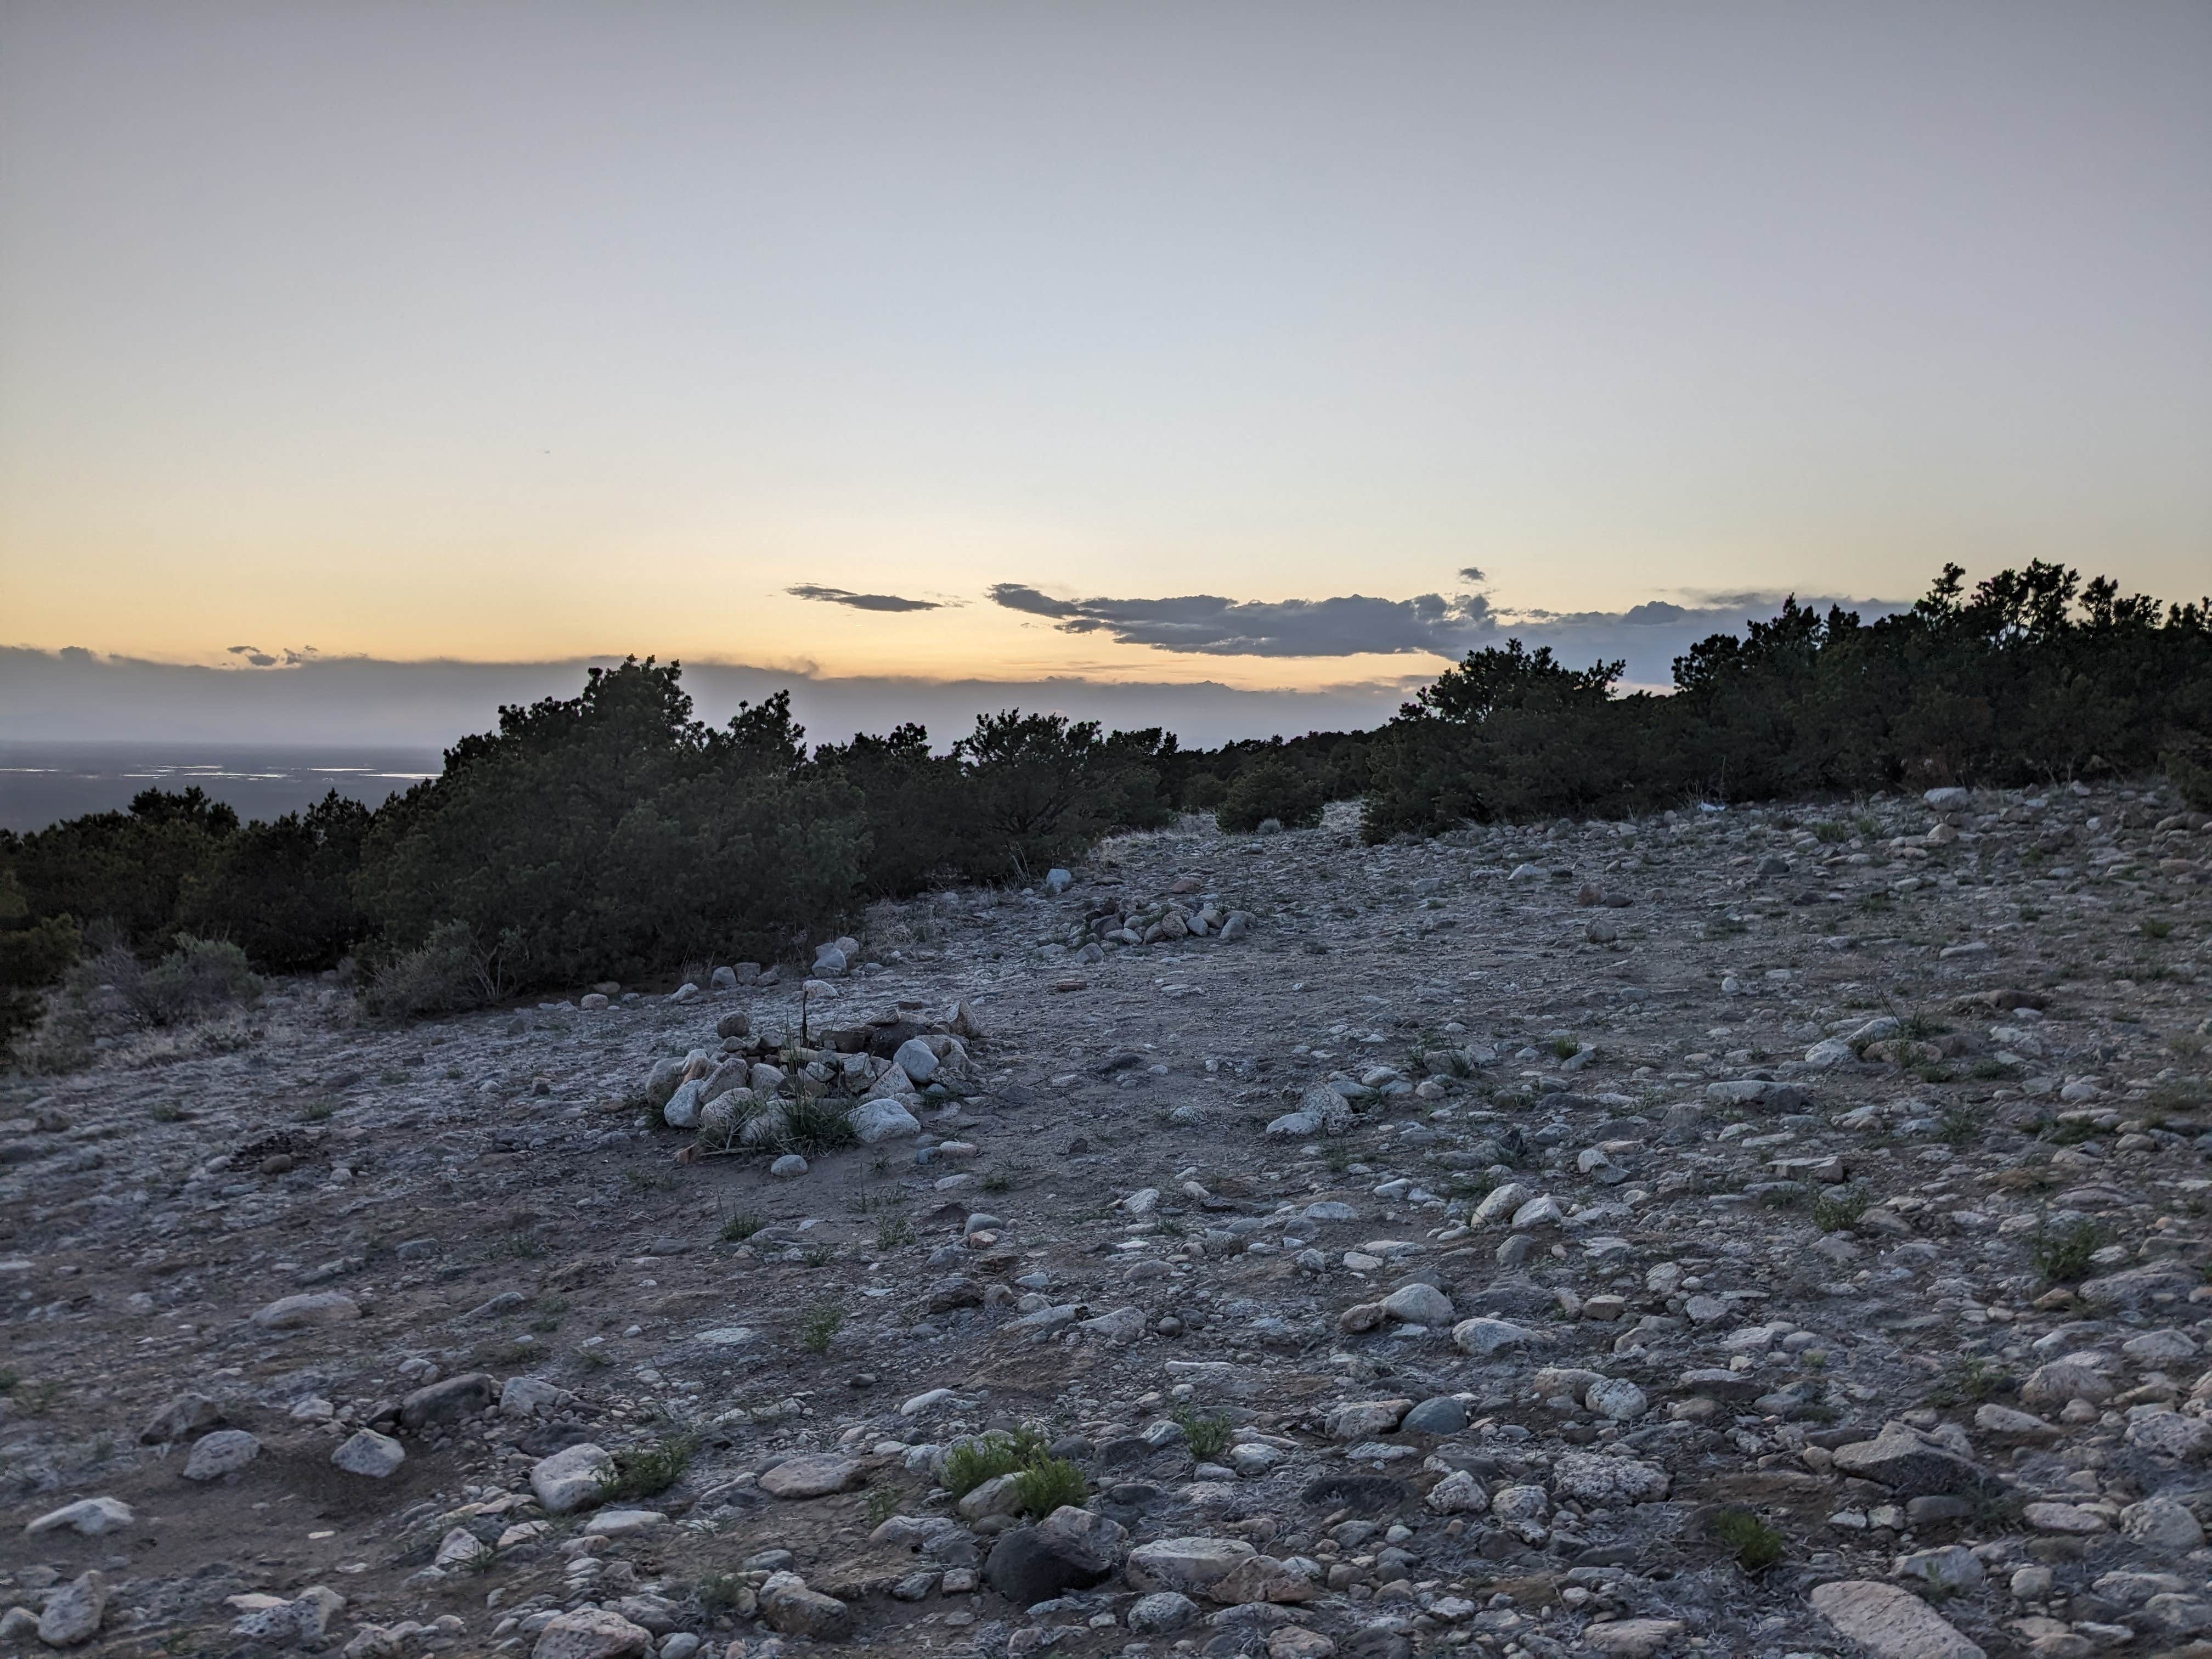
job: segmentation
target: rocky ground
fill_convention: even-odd
[[[953,893],[873,913],[842,973],[720,975],[393,1030],[362,1024],[340,984],[276,984],[258,1008],[188,1031],[114,1035],[87,1070],[8,1082],[0,1115],[2,1653],[610,1656],[1268,1654],[2078,1656],[2175,1650],[2212,1632],[2211,1174],[2204,977],[2212,971],[2212,835],[2157,788],[2065,788],[1480,832],[1365,849],[1338,816],[1319,830],[1232,839],[1204,823],[1109,843],[1060,890]]]

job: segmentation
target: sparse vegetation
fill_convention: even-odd
[[[1848,1230],[1856,1226],[1869,1208],[1872,1199],[1864,1190],[1851,1186],[1832,1186],[1816,1195],[1812,1206],[1812,1220],[1822,1232]]]
[[[1213,1462],[1222,1455],[1231,1444],[1233,1427],[1228,1417],[1217,1413],[1202,1413],[1186,1404],[1176,1408],[1172,1419],[1182,1428],[1193,1455],[1200,1462]]]
[[[698,1434],[686,1428],[672,1428],[663,1432],[649,1445],[615,1451],[613,1472],[601,1483],[602,1499],[609,1503],[653,1496],[676,1483],[689,1467],[700,1444]]]
[[[803,1318],[800,1328],[801,1344],[808,1352],[817,1354],[826,1353],[845,1322],[846,1314],[841,1304],[825,1302],[811,1310]]]
[[[1786,1553],[1785,1535],[1753,1512],[1741,1508],[1721,1510],[1711,1521],[1711,1534],[1747,1573],[1758,1574],[1781,1562]]]
[[[2031,1240],[2031,1256],[2037,1269],[2047,1281],[2056,1284],[2075,1283],[2087,1275],[2094,1255],[2106,1242],[2101,1230],[2094,1221],[2084,1219],[2057,1231],[2039,1231]]]
[[[753,1214],[740,1212],[732,1214],[726,1218],[720,1231],[720,1237],[723,1242],[741,1243],[751,1237],[767,1224],[763,1218]]]
[[[1063,1506],[1080,1507],[1088,1497],[1088,1484],[1079,1468],[1066,1459],[1045,1456],[1016,1471],[1016,1486],[1026,1514],[1040,1518]]]
[[[1048,1446],[1042,1436],[1032,1429],[1022,1429],[994,1431],[952,1443],[945,1453],[944,1485],[956,1499],[989,1480],[1015,1473],[1049,1458]]]

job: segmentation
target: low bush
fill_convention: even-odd
[[[516,983],[509,964],[520,944],[511,933],[493,947],[482,946],[465,923],[449,922],[433,927],[422,945],[376,956],[364,968],[361,993],[361,1006],[374,1018],[396,1020],[466,1011],[494,1005],[512,994]]]
[[[244,951],[233,943],[198,939],[179,933],[173,948],[151,969],[143,968],[134,955],[119,946],[110,946],[93,964],[101,980],[120,997],[132,1018],[143,1025],[165,1027],[182,1024],[225,1006],[258,1002],[263,981],[252,972]]]
[[[1242,770],[1228,787],[1216,812],[1216,823],[1224,830],[1248,834],[1272,819],[1285,829],[1308,827],[1319,823],[1327,796],[1320,785],[1286,761],[1268,757]]]

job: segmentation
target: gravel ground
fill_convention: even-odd
[[[612,1656],[1267,1654],[2081,1656],[2179,1651],[2212,1626],[2212,1388],[2207,1016],[2212,835],[2159,787],[2071,787],[1486,831],[1369,849],[1340,807],[1318,830],[1229,838],[1205,821],[1107,843],[1057,892],[957,891],[871,911],[845,972],[669,994],[674,982],[393,1029],[364,1024],[337,982],[278,981],[258,1007],[186,1030],[109,1033],[87,1069],[6,1082],[0,1111],[0,1272],[9,1387],[0,1396],[0,1652]],[[825,1109],[872,1144],[790,1152]]]

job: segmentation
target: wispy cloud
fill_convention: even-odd
[[[802,599],[842,605],[858,610],[881,612],[910,612],[946,608],[948,602],[911,599],[896,595],[863,593],[813,584],[798,584],[785,589],[787,593]]]

